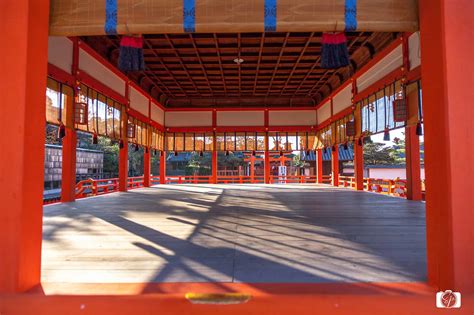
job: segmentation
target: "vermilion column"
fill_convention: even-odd
[[[66,110],[66,118],[64,123],[66,128],[66,134],[62,141],[62,168],[61,191],[61,202],[70,202],[75,200],[76,170],[76,158],[77,136],[74,126],[74,99],[69,95],[63,97]]]
[[[218,161],[217,142],[216,144],[217,138],[215,133],[214,131],[213,138],[213,142],[212,161],[211,165],[212,171],[211,169],[212,173],[211,182],[215,184],[217,184],[217,177],[218,165]]]
[[[151,160],[150,156],[151,156],[149,148],[145,148],[144,155],[144,187],[150,187],[150,183],[151,167]]]
[[[363,171],[364,171],[363,150],[363,145],[360,145],[356,142],[354,142],[354,167],[355,185],[356,190],[363,190],[364,188],[364,176]]]
[[[265,135],[265,143],[264,162],[264,182],[267,184],[271,183],[270,182],[270,163],[269,144],[269,139],[268,132],[266,132]]]
[[[254,183],[255,169],[255,161],[256,157],[252,155],[250,157],[250,171],[251,183]]]
[[[405,146],[406,166],[407,188],[407,199],[412,200],[422,200],[421,182],[420,171],[420,146],[419,137],[416,133],[416,126],[407,126],[405,129]]]
[[[323,154],[322,149],[317,149],[316,152],[316,156],[317,170],[316,168],[317,176],[317,183],[323,183]]]
[[[474,176],[473,167],[474,154],[473,133],[473,72],[472,15],[474,4],[473,0],[420,0],[420,10],[422,77],[423,99],[426,188],[426,217],[428,272],[428,282],[440,289],[450,289],[465,294],[474,291],[474,282],[472,278],[474,267],[472,247],[474,236],[472,229],[474,225],[472,180]]]
[[[122,138],[123,144],[123,148],[120,149],[119,156],[119,191],[128,191],[128,147],[127,134],[128,114],[123,110],[121,117]]]
[[[161,153],[160,151],[160,184],[165,184],[166,182],[166,151],[162,151]]]
[[[0,224],[0,293],[11,293],[25,291],[40,283],[42,228],[42,205],[44,174],[45,112],[45,99],[47,67],[49,1],[2,0],[0,7],[0,30],[6,30],[2,34],[2,47],[0,51],[0,68],[2,73],[0,80],[2,104],[0,106],[0,117],[2,117],[2,131],[0,135],[0,177],[1,197]]]
[[[332,150],[332,185],[335,186],[339,186],[339,147],[338,145],[334,145],[334,149],[336,150]]]

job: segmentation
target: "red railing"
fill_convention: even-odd
[[[315,183],[317,182],[317,178],[316,176],[298,175],[276,176],[272,175],[270,177],[270,183],[299,183]]]
[[[92,196],[100,195],[118,191],[118,178],[111,178],[109,179],[89,179],[80,181],[76,185],[76,199]],[[143,187],[143,176],[138,176],[134,177],[128,177],[128,189],[131,189]]]
[[[190,175],[188,176],[166,176],[165,179],[165,183],[168,184],[190,184],[207,183],[212,183],[211,176]]]
[[[332,175],[323,175],[322,178],[322,183],[327,184],[331,184],[332,182]]]
[[[217,179],[217,183],[230,184],[247,184],[264,183],[264,176],[252,176],[236,175],[234,176],[218,176]]]

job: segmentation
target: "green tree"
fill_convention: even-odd
[[[366,165],[380,165],[395,164],[396,161],[391,153],[393,149],[391,147],[387,147],[384,143],[377,143],[371,142],[373,143],[368,143],[364,144],[364,161]]]

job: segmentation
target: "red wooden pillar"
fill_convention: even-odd
[[[150,182],[151,182],[150,178],[151,172],[151,161],[150,155],[151,157],[150,150],[148,147],[145,147],[144,156],[144,187],[150,187]]]
[[[160,151],[160,184],[165,184],[166,182],[166,151],[162,151],[161,153]]]
[[[264,180],[265,184],[269,184],[270,182],[270,160],[269,143],[269,139],[268,132],[266,132],[265,135],[265,143],[264,162]]]
[[[339,147],[338,145],[334,145],[334,150],[332,150],[332,157],[331,161],[332,165],[332,185],[335,186],[339,186]]]
[[[354,142],[354,171],[356,190],[363,190],[364,188],[364,176],[363,171],[364,171],[363,150],[363,145],[359,145],[356,140],[356,142]]]
[[[217,145],[216,141],[217,141],[216,133],[214,131],[213,136],[213,142],[212,161],[212,174],[211,181],[213,184],[217,184],[217,180],[218,162],[218,158]]]
[[[254,183],[255,169],[255,156],[251,155],[250,158],[250,171],[251,183]]]
[[[322,149],[317,149],[316,152],[316,156],[317,170],[316,168],[317,176],[317,183],[323,183],[323,154]]]
[[[45,99],[47,66],[49,1],[9,0],[2,0],[0,12],[0,29],[8,31],[2,33],[2,47],[0,51],[0,68],[2,72],[0,83],[2,90],[2,103],[0,107],[0,117],[2,117],[2,131],[0,135],[0,170],[1,202],[4,207],[0,210],[0,293],[11,293],[25,291],[40,283],[42,228],[42,205],[44,174],[45,112]]]
[[[128,191],[128,148],[127,133],[128,115],[124,109],[121,115],[121,121],[122,135],[123,147],[119,151],[119,191]]]
[[[66,110],[66,118],[64,123],[66,128],[66,134],[62,141],[62,158],[61,193],[61,202],[71,202],[75,200],[76,170],[76,157],[77,135],[74,126],[74,101],[72,95],[66,95],[62,97]]]
[[[407,199],[412,200],[422,200],[421,182],[420,171],[420,148],[419,137],[416,133],[416,125],[414,126],[407,126],[405,129],[405,145],[406,167],[407,191]]]
[[[451,289],[465,294],[474,291],[474,282],[472,278],[474,271],[472,248],[474,237],[472,230],[474,223],[472,188],[471,182],[474,175],[472,164],[474,157],[472,138],[473,96],[472,91],[472,75],[474,71],[472,59],[472,32],[465,27],[472,24],[472,15],[474,4],[473,0],[420,0],[420,11],[422,76],[424,129],[426,188],[426,222],[427,238],[428,282],[440,289]]]

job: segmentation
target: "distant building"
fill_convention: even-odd
[[[76,155],[76,179],[79,180],[91,177],[96,178],[101,178],[103,171],[103,165],[104,155],[102,151],[77,148]],[[45,144],[45,158],[44,181],[44,190],[60,189],[61,185],[62,161],[62,146],[57,145]]]

